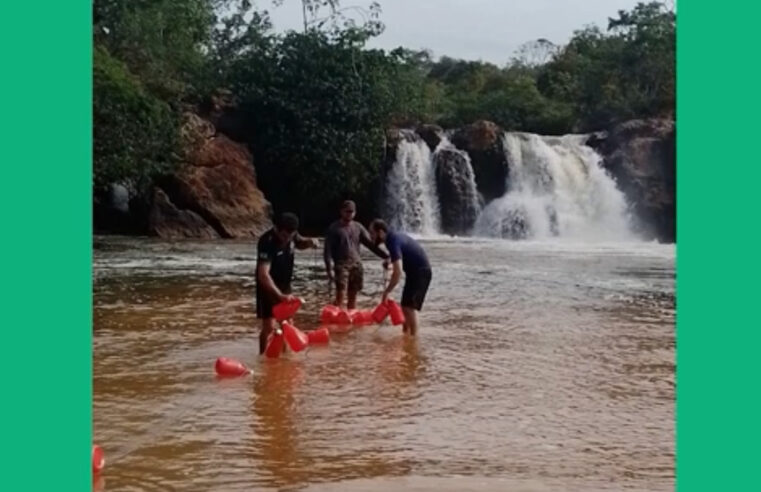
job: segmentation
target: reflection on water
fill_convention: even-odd
[[[141,239],[97,238],[94,259],[94,437],[107,453],[107,468],[98,487],[104,490],[245,490],[306,488],[310,490],[672,490],[674,473],[674,247],[650,244],[590,245],[440,239],[424,241],[436,270],[417,338],[404,337],[396,326],[369,326],[333,334],[330,344],[277,360],[257,358],[257,324],[253,310],[254,244],[240,242],[172,243]],[[302,330],[317,328],[320,308],[330,299],[320,260],[312,251],[298,255],[294,290],[308,301],[295,320]],[[254,368],[254,375],[238,379],[216,380],[213,363],[219,355],[240,359]],[[383,273],[369,257],[360,307],[372,307],[380,292]]]

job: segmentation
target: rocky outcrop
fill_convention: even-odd
[[[247,143],[250,139],[253,130],[252,123],[252,119],[243,108],[241,108],[236,99],[231,92],[220,89],[205,99],[200,105],[198,109],[199,114],[206,120],[208,120],[218,134],[222,134],[236,142],[243,143]]]
[[[598,151],[604,158],[603,165],[614,178],[630,204],[636,228],[645,236],[667,242],[674,242],[676,238],[675,212],[676,208],[675,167],[675,124],[674,120],[651,119],[649,120],[631,120],[618,125],[608,131],[592,135],[586,143]]]
[[[195,238],[211,239],[220,237],[215,230],[202,218],[196,213],[191,211],[178,209],[170,200],[166,193],[159,188],[154,188],[154,193],[152,199],[152,206],[149,216],[149,229],[151,234],[168,239]]]
[[[474,178],[472,169],[462,152],[451,148],[440,149],[434,156],[437,189],[441,216],[441,230],[445,233],[455,235],[464,235],[469,233],[474,225],[480,211],[479,198],[473,183]]]
[[[149,231],[163,237],[234,238],[257,237],[270,226],[271,207],[257,186],[251,155],[245,146],[215,132],[212,124],[194,115],[187,115],[186,128],[189,135],[195,135],[193,147],[187,154],[187,161],[178,172],[158,179],[149,218]],[[208,226],[201,227],[199,219]],[[214,235],[209,233],[209,228],[214,231]]]
[[[437,125],[429,124],[424,124],[417,127],[415,131],[420,138],[424,141],[432,152],[435,150],[441,141],[444,134],[443,128]]]
[[[508,166],[503,147],[503,130],[493,122],[482,120],[456,130],[451,138],[452,143],[458,148],[469,154],[474,171],[478,190],[487,202],[500,197],[505,193],[508,174]]]

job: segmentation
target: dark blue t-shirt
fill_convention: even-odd
[[[261,262],[271,263],[269,272],[273,281],[278,288],[286,293],[290,291],[291,280],[293,275],[294,263],[294,253],[295,247],[293,239],[285,245],[280,245],[273,228],[263,234],[260,238],[257,245],[257,268]],[[257,289],[259,289],[257,274]]]
[[[403,269],[406,273],[424,268],[430,269],[430,264],[425,252],[418,242],[409,236],[401,232],[389,231],[386,238],[385,244],[389,252],[390,256],[392,262],[402,259]]]

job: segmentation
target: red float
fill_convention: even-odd
[[[372,311],[371,316],[373,321],[377,323],[382,323],[388,315],[389,313],[388,307],[386,303],[381,303]]]
[[[400,305],[394,301],[389,299],[387,302],[388,304],[388,311],[393,325],[400,325],[404,323],[405,317],[402,309]]]
[[[92,464],[92,471],[96,474],[101,472],[105,465],[105,459],[103,451],[98,445],[92,444],[92,454],[91,458]]]
[[[283,331],[276,327],[273,334],[270,335],[267,346],[265,350],[265,355],[269,358],[278,358],[282,352],[283,348],[284,340]]]
[[[284,322],[282,325],[282,329],[285,340],[289,347],[295,352],[299,352],[305,349],[309,343],[309,338],[306,334],[288,322]]]
[[[347,325],[352,323],[351,317],[347,311],[343,310],[341,310],[337,315],[335,321],[333,321],[337,324]]]
[[[294,298],[292,301],[282,302],[276,305],[272,309],[273,317],[278,321],[284,321],[292,318],[303,304],[303,300],[299,298]]]
[[[368,324],[373,322],[373,311],[369,310],[357,310],[352,317],[352,322],[357,325]]]
[[[317,344],[324,344],[329,343],[330,338],[329,331],[327,327],[322,327],[318,329],[308,332],[307,334],[310,345]]]
[[[219,357],[215,364],[215,371],[219,376],[228,377],[236,377],[246,375],[252,373],[252,371],[242,363],[234,359]]]
[[[325,324],[331,324],[335,323],[339,313],[341,311],[339,307],[332,305],[326,305],[322,310],[320,318],[321,322]]]

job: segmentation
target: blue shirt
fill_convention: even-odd
[[[430,269],[430,264],[425,252],[419,243],[406,234],[399,232],[389,231],[386,237],[385,244],[389,252],[392,263],[402,258],[403,270],[409,272],[421,269]]]

